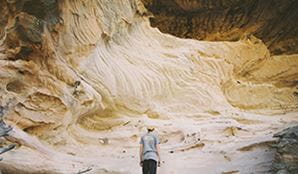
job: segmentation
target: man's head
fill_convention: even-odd
[[[153,132],[155,130],[154,126],[147,126],[147,131],[149,132]]]

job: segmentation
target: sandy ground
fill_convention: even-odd
[[[163,142],[161,146],[162,152],[162,161],[165,161],[158,170],[160,174],[196,174],[239,173],[243,174],[258,173],[269,173],[270,168],[273,158],[274,150],[269,147],[273,140],[272,135],[282,129],[288,126],[293,125],[298,123],[298,118],[296,113],[279,116],[261,116],[253,114],[233,114],[229,116],[216,116],[208,118],[192,119],[183,118],[172,120],[159,121],[153,122],[159,126],[157,130]],[[105,161],[107,168],[114,169],[118,168],[121,171],[134,174],[141,173],[138,164],[138,145],[125,145],[114,149],[120,151],[123,149],[123,153],[110,154],[117,158],[114,163],[104,158],[98,161]],[[124,140],[123,144],[127,144]]]
[[[84,139],[72,141],[78,141],[76,145],[68,146],[55,144],[55,148],[59,151],[51,152],[33,151],[28,148],[22,147],[4,155],[5,159],[2,164],[18,163],[19,166],[27,166],[29,171],[38,170],[38,167],[45,168],[53,168],[51,172],[64,173],[76,173],[90,168],[93,169],[85,173],[106,173],[137,174],[142,172],[139,166],[139,138],[145,131],[144,125],[155,125],[161,140],[162,165],[158,170],[158,174],[232,174],[236,173],[247,174],[270,173],[270,167],[273,159],[274,151],[270,146],[274,140],[272,137],[273,134],[287,127],[298,123],[297,113],[291,113],[283,115],[273,116],[261,116],[261,115],[236,112],[225,115],[219,115],[194,118],[179,118],[168,120],[159,120],[149,119],[145,117],[133,118],[124,126],[114,128],[108,131],[96,132],[91,132],[77,127],[77,132],[80,132]],[[42,143],[42,146],[48,147],[47,143]],[[85,145],[86,141],[90,145]]]

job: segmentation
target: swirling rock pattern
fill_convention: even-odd
[[[249,34],[236,42],[213,42],[179,38],[165,34],[150,26],[149,18],[150,14],[140,0],[99,0],[77,1],[67,0],[61,1],[49,0],[0,1],[0,8],[2,16],[0,23],[0,100],[3,105],[13,98],[18,102],[6,116],[6,121],[15,127],[7,140],[20,144],[14,153],[6,153],[4,160],[0,165],[2,173],[76,173],[87,170],[96,173],[139,173],[137,154],[138,137],[146,125],[151,124],[155,125],[161,134],[163,151],[166,163],[160,170],[164,173],[194,173],[198,170],[214,173],[268,171],[273,158],[273,153],[268,146],[272,140],[272,135],[274,131],[297,121],[295,114],[298,108],[297,87],[297,54],[287,55],[271,56],[267,46],[260,40]],[[240,162],[248,165],[238,168]],[[183,8],[190,9],[189,5],[185,4]],[[263,116],[277,114],[273,117]]]

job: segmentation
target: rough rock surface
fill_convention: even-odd
[[[14,127],[8,140],[19,145],[16,149],[3,155],[5,160],[0,163],[0,167],[3,173],[75,173],[92,168],[89,173],[130,174],[139,173],[138,160],[138,138],[146,125],[151,124],[156,126],[162,141],[162,155],[165,162],[159,170],[165,174],[181,173],[196,174],[198,170],[209,173],[266,173],[270,168],[273,158],[273,152],[268,146],[273,141],[272,136],[274,132],[292,124],[297,124],[298,97],[297,80],[298,54],[271,56],[267,46],[260,40],[249,34],[236,42],[213,42],[179,38],[165,34],[150,26],[148,12],[140,0],[96,0],[80,1],[66,0],[62,1],[50,0],[1,0],[0,5],[1,18],[0,25],[0,104],[5,106],[10,99],[15,98],[17,103],[6,116],[6,122]]]
[[[298,24],[297,20],[298,16],[297,10],[298,6],[298,1],[288,0],[281,1],[277,0],[264,1],[260,0],[174,0],[165,0],[161,1],[157,0],[142,0],[153,15],[151,19],[152,26],[157,27],[163,32],[168,33],[185,38],[194,38],[200,40],[209,40],[222,41],[228,40],[233,41],[238,40],[245,35],[252,34],[264,41],[264,43],[268,46],[271,53],[275,54],[289,54],[298,53]]]
[[[277,174],[294,174],[298,173],[298,126],[296,126],[284,130],[281,132],[277,134],[274,136],[279,138],[279,139],[276,145],[277,153],[275,159],[275,161],[273,167],[273,171]]]

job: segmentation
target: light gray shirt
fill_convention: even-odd
[[[151,159],[157,161],[158,161],[157,149],[156,145],[161,143],[160,142],[158,136],[152,132],[149,132],[147,133],[141,137],[140,144],[144,145],[143,146],[143,149],[142,160],[147,160]]]

